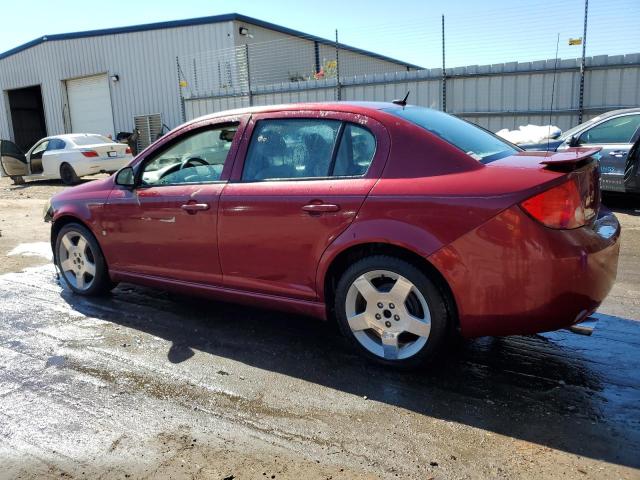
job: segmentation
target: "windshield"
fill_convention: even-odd
[[[72,141],[78,146],[94,145],[98,144],[111,143],[115,143],[110,139],[104,136],[96,134],[91,134],[87,135],[80,135],[72,137]]]
[[[456,117],[437,110],[413,106],[408,106],[402,109],[396,108],[390,108],[383,111],[402,118],[426,130],[458,148],[480,162],[487,163],[511,155],[520,151],[517,147],[502,140],[488,131]]]

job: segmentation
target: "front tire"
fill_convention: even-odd
[[[97,241],[91,232],[85,227],[76,223],[71,223],[62,227],[57,235],[55,243],[55,261],[64,282],[72,291],[78,294],[88,296],[100,295],[109,292],[115,285],[110,280],[105,259]]]
[[[63,163],[60,167],[60,177],[63,183],[67,185],[73,185],[79,182],[79,178],[71,165],[67,163]]]
[[[376,255],[359,260],[344,272],[336,287],[334,308],[341,331],[361,354],[370,359],[382,364],[406,368],[421,366],[435,358],[446,341],[450,320],[444,296],[433,281],[419,269],[410,263],[395,257]]]

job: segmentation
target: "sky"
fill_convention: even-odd
[[[447,2],[426,0],[324,0],[320,1],[286,0],[184,0],[177,2],[158,0],[111,0],[107,2],[87,0],[29,0],[22,2],[8,2],[2,5],[2,32],[0,36],[0,53],[44,35],[114,27],[229,13],[239,13],[315,35],[333,39],[337,28],[341,42],[426,67],[438,67],[442,65],[441,15],[445,15],[446,67],[489,64],[513,61],[527,61],[554,58],[557,44],[560,58],[576,58],[581,56],[581,46],[568,46],[568,38],[580,38],[583,32],[584,0],[451,0]],[[590,0],[587,56],[607,54],[640,53],[640,0]]]

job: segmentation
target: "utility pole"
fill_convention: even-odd
[[[445,52],[445,17],[446,16],[442,15],[442,111],[446,112],[446,73]]]
[[[584,92],[585,70],[585,59],[586,51],[587,31],[588,9],[588,0],[585,0],[584,19],[584,26],[582,42],[582,54],[580,70],[579,102],[578,124],[582,123],[583,119],[584,107]]]

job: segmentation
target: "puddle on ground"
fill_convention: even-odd
[[[48,358],[46,363],[46,367],[50,367],[51,366],[60,368],[61,367],[65,366],[66,360],[67,359],[63,356],[57,355],[56,356],[52,356]]]

